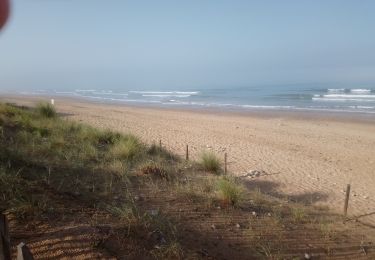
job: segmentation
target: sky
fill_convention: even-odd
[[[272,0],[226,0],[153,1],[135,0],[14,0],[10,22],[0,34],[0,89],[73,89],[77,88],[128,89],[174,89],[229,88],[235,86],[246,86],[309,83],[375,84],[375,1],[371,0]]]

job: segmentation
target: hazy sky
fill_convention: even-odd
[[[369,0],[308,0],[258,0],[227,0],[151,1],[133,0],[14,0],[11,19],[5,30],[0,33],[0,89],[13,88],[75,88],[79,87],[143,89],[168,88],[172,89],[185,88],[245,86],[249,85],[322,82],[357,83],[375,83],[375,0]]]

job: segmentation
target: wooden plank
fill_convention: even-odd
[[[34,260],[34,258],[28,247],[27,247],[25,243],[21,242],[17,247],[17,260]]]

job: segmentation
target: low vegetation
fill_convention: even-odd
[[[33,109],[0,104],[0,210],[10,218],[13,246],[22,241],[27,243],[36,258],[48,258],[58,252],[77,257],[87,258],[87,252],[95,252],[95,258],[163,259],[196,259],[207,258],[220,259],[299,258],[314,254],[318,257],[341,257],[349,251],[353,257],[362,256],[357,247],[365,248],[367,256],[374,256],[373,244],[365,244],[368,240],[362,235],[353,236],[349,239],[347,228],[341,228],[341,218],[322,210],[293,203],[266,195],[255,188],[247,188],[246,183],[231,176],[217,176],[221,172],[220,161],[212,152],[204,152],[199,164],[183,160],[160,146],[143,144],[138,138],[130,134],[122,134],[108,130],[102,131],[86,125],[69,121],[57,115],[53,105],[42,104]],[[81,244],[63,244],[67,236],[81,242],[81,234],[91,238],[88,248],[81,248]],[[48,243],[54,241],[46,251],[37,243]]]
[[[241,186],[234,178],[227,177],[223,177],[218,180],[217,186],[218,184],[218,190],[222,199],[224,203],[225,204],[229,204],[233,206],[238,206],[241,201],[243,198],[243,190]]]
[[[221,168],[221,164],[219,159],[213,152],[209,151],[206,151],[202,153],[201,158],[201,164],[204,170],[214,173],[218,174],[220,172]]]
[[[37,109],[41,116],[48,118],[53,118],[57,116],[56,110],[55,109],[52,104],[46,103],[40,103],[37,105]]]

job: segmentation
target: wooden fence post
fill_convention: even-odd
[[[227,174],[227,153],[225,153],[224,156],[224,173]]]
[[[346,194],[344,208],[344,217],[346,220],[347,214],[348,206],[350,194],[351,185],[349,184],[347,184]]]
[[[162,148],[162,142],[160,138],[159,141],[159,147]]]
[[[189,158],[189,148],[187,144],[186,146],[186,159],[188,162]]]
[[[11,253],[10,246],[10,241],[8,223],[5,215],[1,214],[0,215],[0,260],[10,260],[11,258],[10,251]]]
[[[34,260],[34,259],[29,249],[26,245],[25,243],[21,242],[17,247],[17,260]]]

